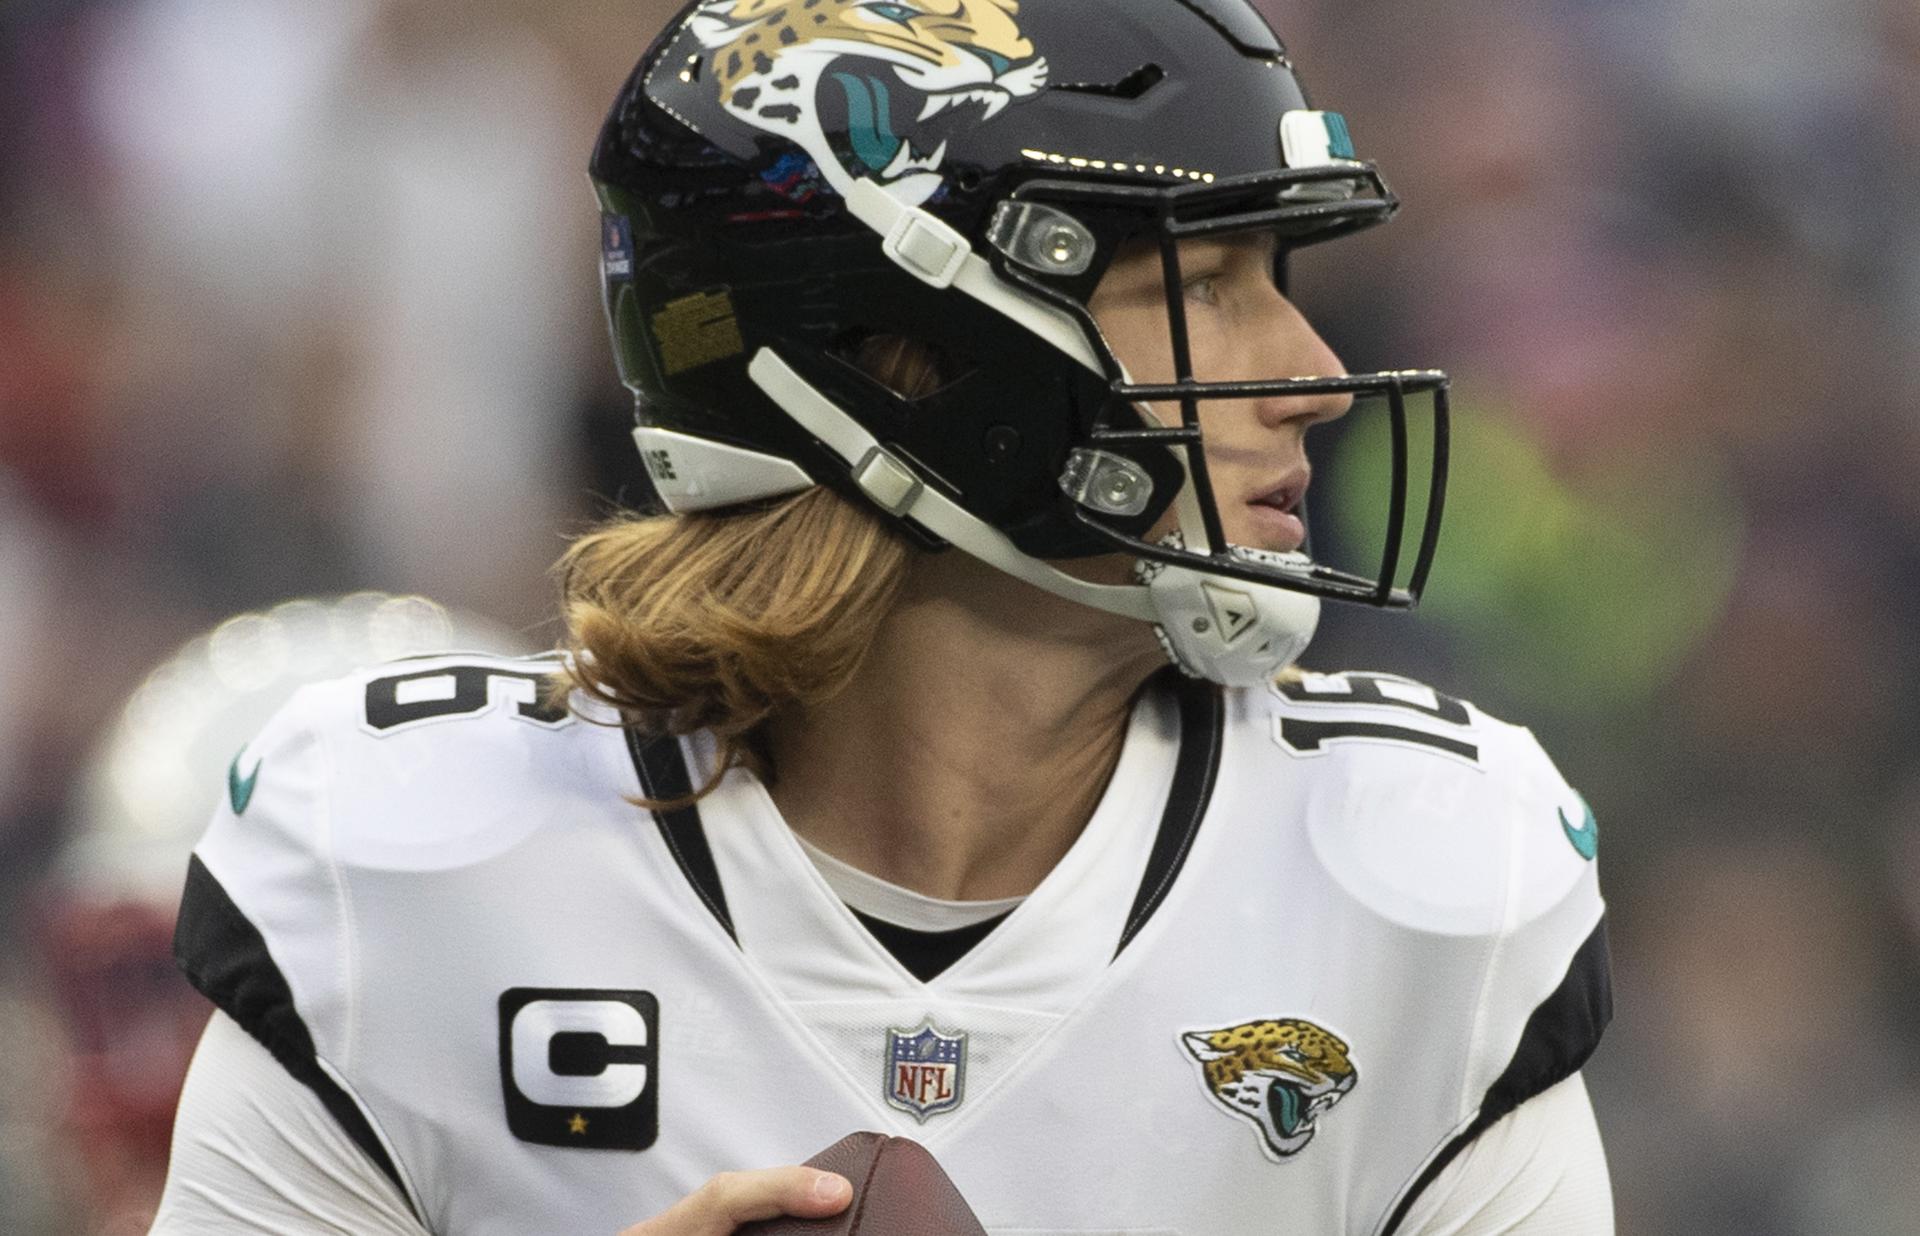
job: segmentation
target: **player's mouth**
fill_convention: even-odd
[[[1308,476],[1304,472],[1247,500],[1246,505],[1260,547],[1285,552],[1298,551],[1305,543],[1306,531],[1302,513],[1302,505],[1308,484]]]

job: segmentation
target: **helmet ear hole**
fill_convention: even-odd
[[[976,368],[946,349],[912,337],[874,332],[854,332],[843,338],[833,349],[834,354],[904,400],[914,401],[926,398],[951,385]]]

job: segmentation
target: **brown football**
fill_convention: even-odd
[[[911,1139],[868,1132],[850,1134],[807,1161],[808,1165],[845,1176],[853,1184],[853,1200],[838,1216],[816,1220],[784,1218],[747,1224],[736,1229],[738,1236],[984,1236],[985,1230],[944,1170],[924,1147]]]

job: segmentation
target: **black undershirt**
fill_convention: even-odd
[[[982,940],[1010,914],[1011,910],[978,923],[946,931],[922,931],[887,922],[853,909],[855,916],[878,941],[912,974],[922,982],[929,982],[956,962]]]

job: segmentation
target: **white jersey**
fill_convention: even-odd
[[[697,807],[651,815],[630,800],[671,797],[706,777],[711,743],[654,741],[540,706],[535,688],[550,664],[457,657],[409,662],[303,690],[235,764],[228,801],[195,856],[177,942],[193,981],[308,1085],[436,1233],[615,1230],[665,1209],[717,1171],[799,1161],[857,1128],[910,1135],[931,1148],[990,1231],[1032,1233],[1393,1232],[1444,1165],[1481,1130],[1579,1069],[1610,1010],[1593,818],[1527,733],[1415,683],[1375,675],[1318,676],[1261,692],[1187,684],[1143,692],[1105,798],[1074,847],[1022,905],[931,982],[916,980],[831,891],[756,779],[737,771]]]

